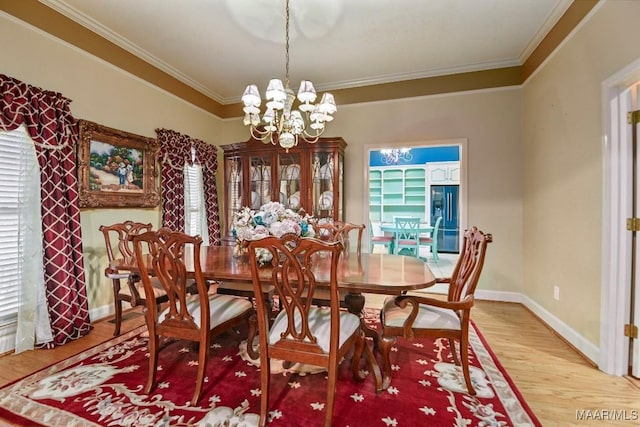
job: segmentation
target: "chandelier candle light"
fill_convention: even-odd
[[[260,111],[261,99],[257,86],[253,84],[248,85],[242,97],[244,116],[243,124],[249,126],[252,137],[262,140],[265,144],[279,145],[287,150],[297,145],[300,137],[311,143],[316,143],[324,131],[326,122],[333,120],[333,114],[337,109],[333,95],[329,93],[324,93],[319,104],[314,104],[317,97],[312,81],[302,80],[298,91],[297,98],[300,103],[296,109],[292,109],[296,98],[289,86],[289,23],[290,17],[289,0],[285,1],[285,16],[286,28],[285,35],[286,69],[284,86],[280,79],[271,79],[266,90],[266,110],[260,120]]]

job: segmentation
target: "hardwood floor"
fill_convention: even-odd
[[[640,384],[635,380],[623,377],[613,377],[599,371],[558,337],[523,306],[519,304],[484,301],[477,301],[472,313],[472,318],[536,415],[544,426],[623,426],[640,425]],[[89,335],[64,346],[49,350],[38,350],[0,357],[0,387],[4,385],[90,347],[111,339],[114,325],[106,320],[95,323]],[[134,309],[122,325],[124,332],[144,323],[143,317]],[[367,301],[370,306],[379,306],[382,298],[368,294]],[[580,421],[578,415],[588,416]]]

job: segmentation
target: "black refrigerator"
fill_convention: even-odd
[[[443,217],[438,234],[438,252],[447,253],[459,253],[459,237],[460,232],[459,227],[459,185],[433,185],[430,187],[431,197],[431,216],[430,223],[434,224],[439,216]]]

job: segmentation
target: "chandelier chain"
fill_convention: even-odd
[[[286,24],[285,27],[286,28],[285,33],[285,44],[286,62],[285,79],[285,88],[289,88],[289,27],[290,15],[289,0],[286,0],[285,10],[286,14],[285,19]]]

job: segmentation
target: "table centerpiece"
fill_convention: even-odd
[[[302,237],[315,237],[315,231],[310,223],[311,216],[297,213],[278,202],[268,202],[255,211],[246,206],[233,213],[232,234],[236,241],[233,254],[238,257],[247,254],[247,242],[260,239],[272,235],[279,238],[288,233],[293,233]],[[271,261],[272,257],[270,252],[265,249],[259,249],[257,253],[257,260],[261,266]]]

